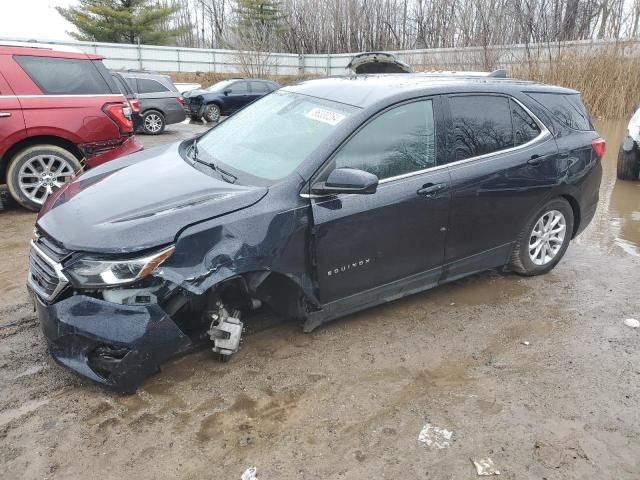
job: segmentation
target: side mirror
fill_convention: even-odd
[[[230,89],[225,89],[223,92],[224,95],[226,96],[232,92],[232,90]]]
[[[377,176],[371,173],[356,169],[348,168],[339,168],[332,171],[325,182],[321,182],[317,183],[312,186],[312,193],[319,194],[333,194],[342,193],[365,194],[372,194],[376,192],[379,180]]]

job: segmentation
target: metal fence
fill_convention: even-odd
[[[40,43],[48,43],[66,47],[74,47],[88,53],[95,53],[105,57],[105,64],[111,69],[134,69],[167,72],[212,72],[228,74],[245,74],[259,70],[262,74],[279,75],[335,75],[344,74],[353,54],[299,54],[255,52],[247,52],[231,50],[187,48],[90,42],[36,40]],[[619,41],[596,40],[555,43],[508,45],[501,46],[429,49],[392,52],[401,60],[417,69],[485,69],[504,68],[532,59],[544,60],[556,58],[560,54],[572,53],[581,54],[594,54],[612,46],[619,46],[626,55],[640,55],[640,40]],[[4,41],[17,39],[0,38]]]

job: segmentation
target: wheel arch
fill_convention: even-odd
[[[580,223],[582,218],[580,206],[576,198],[569,194],[565,193],[561,195],[560,194],[559,198],[563,198],[568,202],[572,209],[573,215],[573,226],[572,239],[574,238],[579,230]]]
[[[67,139],[58,136],[40,135],[39,136],[27,137],[17,142],[8,149],[0,159],[0,181],[6,182],[6,175],[10,161],[19,151],[32,146],[42,144],[48,144],[57,146],[63,148],[71,153],[80,161],[82,161],[83,156],[78,147],[72,142]]]

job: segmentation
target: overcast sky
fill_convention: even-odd
[[[0,19],[0,38],[30,39],[45,40],[67,40],[71,38],[66,32],[74,30],[73,26],[59,15],[53,6],[67,6],[78,3],[75,0],[2,0]]]

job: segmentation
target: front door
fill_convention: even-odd
[[[232,113],[240,109],[246,105],[251,101],[249,86],[248,81],[239,81],[232,84],[227,90],[231,90],[227,95],[226,103],[228,113]]]
[[[447,168],[439,167],[437,160],[441,150],[436,134],[437,102],[431,99],[423,99],[391,108],[373,118],[341,147],[321,175],[326,175],[334,168],[358,168],[378,175],[380,182],[376,194],[344,194],[312,199],[314,227],[314,258],[321,302],[325,304],[378,287],[387,285],[397,293],[397,285],[417,276],[424,282],[436,284],[443,259],[449,208],[449,174]]]

